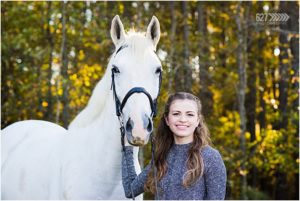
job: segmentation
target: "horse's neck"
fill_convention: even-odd
[[[109,95],[107,99],[106,104],[101,115],[97,119],[93,125],[93,129],[99,132],[94,132],[96,141],[101,142],[101,147],[98,148],[102,150],[101,153],[107,152],[107,155],[103,154],[102,156],[104,161],[111,164],[115,169],[116,165],[121,165],[121,151],[122,147],[121,142],[120,123],[118,119],[116,113],[115,102],[113,95],[113,91],[110,91]],[[138,161],[138,157],[139,147],[133,147],[134,155],[133,153],[134,163],[137,172],[140,172],[140,166]]]
[[[69,131],[74,134],[76,133],[79,135],[90,135],[90,139],[94,139],[94,141],[101,144],[97,144],[98,148],[96,149],[109,150],[115,150],[108,154],[110,158],[116,158],[120,163],[121,143],[120,124],[116,115],[114,98],[113,97],[113,92],[111,89],[111,75],[108,70],[101,80],[97,85],[93,91],[93,93],[86,108],[76,116],[76,117],[71,123],[69,127]],[[138,149],[137,146],[134,150],[134,157],[137,158]]]
[[[109,148],[110,149],[114,147],[119,149],[121,148],[120,139],[121,138],[120,131],[120,123],[117,118],[115,108],[115,104],[112,90],[108,95],[107,100],[103,109],[103,110],[99,116],[93,124],[93,128],[94,126],[99,131],[96,135],[101,138],[100,140],[106,143],[102,146],[108,146]],[[113,147],[109,147],[109,146],[113,146]]]

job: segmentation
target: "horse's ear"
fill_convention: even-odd
[[[124,42],[125,37],[125,33],[123,25],[118,15],[116,15],[113,19],[112,21],[110,34],[114,44],[116,45],[114,46],[118,46],[123,40]]]
[[[159,41],[160,37],[160,24],[158,20],[155,16],[153,16],[148,26],[146,36],[148,38],[152,41],[155,49],[156,49],[156,47]]]

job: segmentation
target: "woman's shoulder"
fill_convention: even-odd
[[[219,151],[218,150],[214,148],[209,145],[204,145],[206,146],[202,147],[201,152],[203,154],[219,154]]]
[[[222,159],[220,152],[216,149],[208,145],[207,145],[201,149],[201,154],[204,160],[217,160]]]

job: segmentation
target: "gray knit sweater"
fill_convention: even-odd
[[[191,143],[188,144],[178,145],[174,144],[170,150],[167,159],[168,169],[166,175],[158,183],[158,189],[160,189],[160,194],[155,196],[155,199],[172,200],[222,200],[225,198],[226,186],[226,169],[223,161],[218,151],[209,146],[204,147],[202,151],[200,152],[202,156],[204,164],[204,175],[196,181],[193,185],[186,189],[182,184],[184,174],[187,170],[186,163],[188,152]],[[136,174],[133,159],[133,148],[128,146],[123,153],[122,160],[122,177],[125,194],[127,198],[132,198],[132,193],[136,196],[144,192],[144,187],[150,167],[150,163],[139,175]]]

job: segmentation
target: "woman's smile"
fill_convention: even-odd
[[[176,127],[181,130],[184,130],[190,126],[187,125],[177,124]]]

